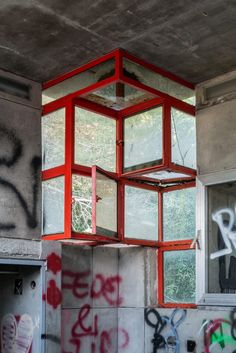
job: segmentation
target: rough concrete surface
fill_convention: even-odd
[[[189,0],[167,1],[159,0],[137,1],[120,0],[84,0],[80,1],[74,0],[69,1],[63,0],[2,0],[0,4],[0,68],[19,74],[40,82],[45,81],[77,67],[118,47],[126,49],[136,55],[185,78],[193,83],[197,83],[234,69],[236,60],[236,47],[235,43],[236,31],[235,21],[236,13],[235,0],[203,0],[199,1]]]

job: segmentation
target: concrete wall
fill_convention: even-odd
[[[74,245],[64,245],[62,250],[59,242],[40,242],[40,206],[41,190],[39,178],[40,136],[40,112],[38,102],[28,105],[18,99],[13,102],[10,97],[0,96],[0,140],[1,144],[0,161],[0,259],[42,260],[47,266],[44,281],[37,276],[36,280],[41,282],[42,302],[38,297],[32,298],[33,291],[27,291],[27,295],[23,306],[12,305],[5,301],[11,297],[10,293],[11,281],[3,284],[3,276],[0,276],[1,301],[7,311],[2,312],[0,320],[8,313],[20,318],[25,314],[32,316],[32,299],[37,306],[42,304],[45,311],[45,326],[39,331],[37,314],[33,321],[33,331],[37,336],[33,341],[28,351],[15,351],[14,353],[40,353],[39,342],[43,342],[46,353],[57,353],[62,349],[62,353],[152,353],[159,352],[184,353],[188,352],[207,353],[231,353],[236,351],[235,312],[233,308],[201,308],[194,310],[157,308],[157,255],[155,249],[136,247],[115,248],[111,247],[78,247]],[[236,167],[236,160],[234,153],[236,142],[234,113],[236,106],[236,100],[231,96],[224,100],[217,101],[204,107],[200,105],[197,116],[198,158],[198,173],[204,174]],[[2,348],[2,353],[10,353]]]
[[[43,242],[29,240],[1,238],[0,241],[0,299],[1,303],[0,310],[0,353],[58,353],[60,350],[61,338],[61,303],[62,299],[61,286],[61,244],[58,242]],[[15,292],[15,280],[23,279],[22,293]],[[33,280],[35,283],[35,287],[31,285]],[[13,270],[13,265],[15,272],[7,273]]]
[[[235,310],[214,308],[202,309],[162,309],[157,307],[156,273],[149,274],[156,268],[156,249],[137,247],[113,248],[106,247],[86,248],[71,246],[63,246],[62,258],[62,348],[64,353],[149,353],[154,352],[185,353],[189,352],[206,353],[212,352],[217,353],[232,353],[236,346],[236,341],[234,340]],[[156,341],[152,341],[156,332]],[[157,351],[153,349],[155,343]]]
[[[0,237],[40,239],[40,221],[41,187],[40,183],[41,155],[41,125],[40,120],[41,112],[40,101],[41,89],[40,85],[32,81],[26,80],[17,76],[0,71],[0,75],[9,78],[15,82],[29,86],[30,94],[29,99],[20,98],[16,95],[0,92],[0,143],[1,147],[0,154]]]
[[[197,113],[196,117],[197,127],[197,156],[198,174],[201,175],[236,168],[236,160],[235,156],[236,144],[236,136],[235,132],[236,128],[236,88],[230,93],[222,94],[209,100],[207,99],[206,90],[210,87],[218,87],[229,81],[235,80],[236,72],[231,73],[200,84],[197,88]]]

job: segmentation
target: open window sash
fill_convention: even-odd
[[[118,181],[116,175],[112,173],[107,172],[100,168],[96,166],[92,166],[92,233],[97,236],[105,238],[114,241],[118,240]]]

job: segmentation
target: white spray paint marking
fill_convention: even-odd
[[[8,314],[3,317],[1,324],[1,353],[28,353],[30,349],[32,343],[33,337],[33,322],[30,316],[27,314],[22,315],[18,323],[18,325],[14,315]]]
[[[4,353],[15,353],[15,339],[17,332],[17,323],[15,318],[12,314],[8,314],[3,317],[3,318],[1,322],[1,352]]]
[[[217,223],[221,233],[223,240],[225,244],[225,248],[221,250],[215,252],[210,255],[210,258],[213,259],[232,253],[232,244],[235,249],[236,249],[236,231],[233,231],[232,229],[234,225],[235,221],[235,213],[232,209],[228,208],[224,208],[212,214],[212,219]],[[223,215],[228,215],[229,221],[225,225]]]
[[[15,348],[16,346],[16,353],[28,353],[30,349],[32,343],[33,337],[33,322],[30,316],[26,314],[25,314],[23,315],[22,315],[18,324],[17,336],[16,341]]]

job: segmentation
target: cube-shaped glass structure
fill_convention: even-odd
[[[48,82],[43,85],[42,147],[43,183],[43,235],[48,239],[73,239],[110,242],[120,241],[153,244],[158,242],[163,229],[162,210],[165,200],[161,195],[173,184],[177,189],[194,181],[196,173],[196,138],[195,127],[194,86],[182,79],[153,65],[137,58],[121,49],[118,49],[81,67]],[[138,227],[134,220],[138,214],[143,216],[143,224]],[[167,230],[166,241],[170,235],[171,231]],[[57,214],[53,215],[54,207]]]

